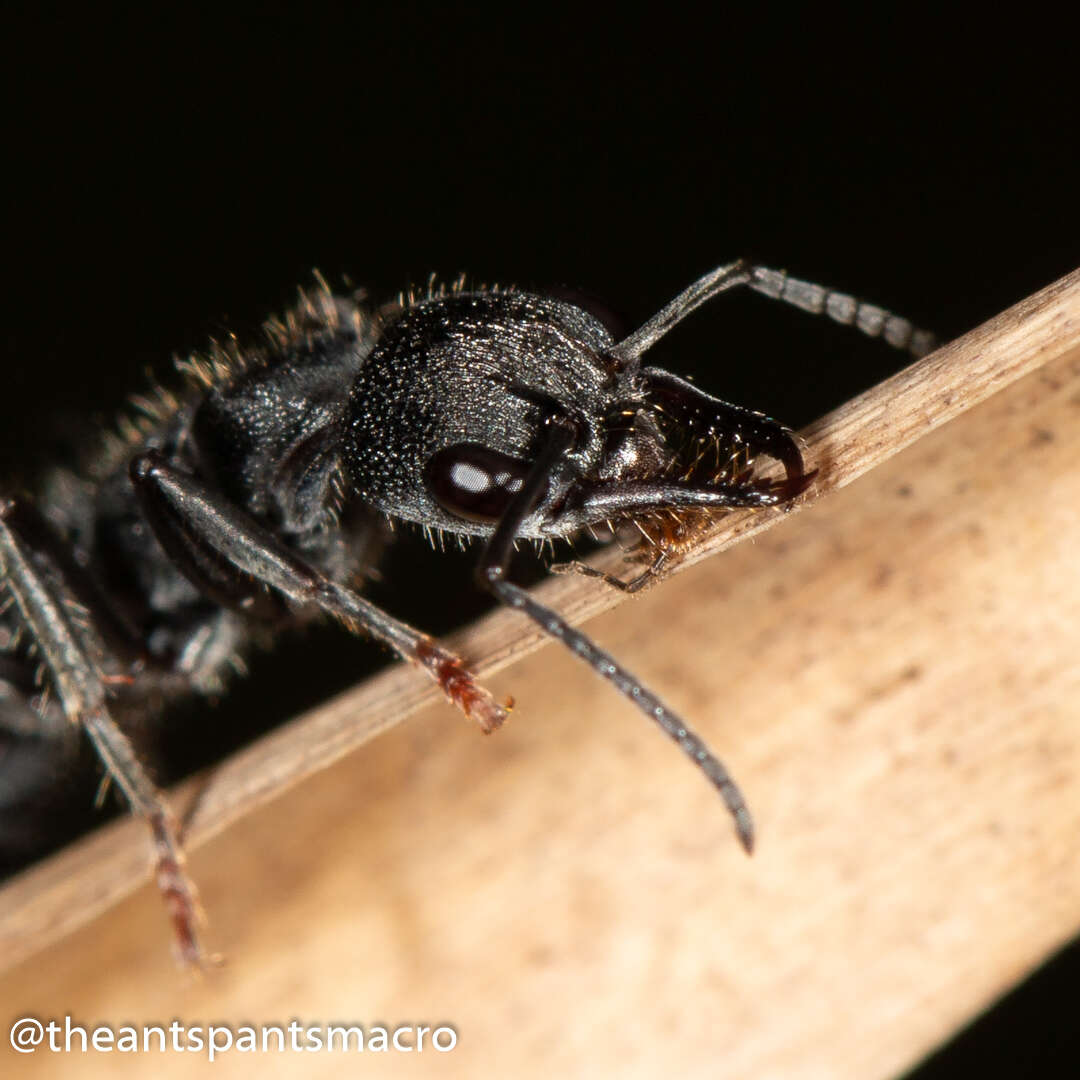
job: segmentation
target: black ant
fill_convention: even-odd
[[[728,404],[641,359],[655,342],[702,303],[737,285],[824,315],[919,355],[930,347],[928,336],[884,310],[771,270],[737,262],[708,273],[621,342],[584,308],[566,300],[512,289],[432,289],[376,311],[322,287],[281,320],[267,323],[263,344],[243,351],[233,343],[181,363],[188,389],[135,400],[141,416],[125,420],[86,478],[58,472],[41,499],[0,498],[0,571],[5,595],[0,614],[0,730],[40,736],[81,726],[132,809],[148,821],[154,841],[157,879],[174,924],[180,961],[201,966],[197,900],[171,813],[115,717],[125,719],[180,693],[215,693],[259,630],[329,614],[427,671],[454,704],[488,733],[503,724],[507,710],[478,685],[459,657],[363,598],[355,584],[370,561],[371,538],[387,519],[485,540],[476,582],[566,645],[671,736],[721,793],[745,849],[753,847],[753,824],[740,790],[702,740],[619,663],[506,576],[515,540],[547,541],[594,529],[636,528],[645,569],[629,582],[602,574],[609,583],[632,591],[655,579],[705,521],[728,508],[786,505],[812,480],[791,430],[761,414]],[[783,477],[757,475],[759,455],[777,461]]]

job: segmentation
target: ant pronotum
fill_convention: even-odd
[[[371,535],[385,518],[486,541],[476,574],[479,585],[556,637],[669,734],[719,790],[745,849],[753,847],[753,825],[742,795],[722,764],[686,725],[619,663],[506,576],[512,548],[518,538],[545,541],[600,527],[635,526],[645,569],[628,583],[602,574],[609,583],[631,591],[654,579],[705,519],[730,508],[780,505],[800,495],[811,479],[792,431],[761,414],[722,402],[665,370],[643,366],[642,357],[659,338],[702,303],[738,285],[858,328],[918,355],[927,350],[930,337],[882,309],[768,269],[737,261],[699,279],[634,333],[617,342],[601,322],[575,303],[513,289],[438,289],[371,312],[358,296],[336,297],[324,286],[281,320],[267,323],[263,344],[248,350],[231,344],[182,362],[188,389],[135,399],[141,413],[111,437],[89,477],[54,484],[42,499],[0,498],[0,571],[4,588],[0,636],[10,646],[0,673],[0,729],[14,734],[83,728],[130,807],[148,821],[154,839],[157,877],[174,925],[181,961],[196,966],[204,962],[196,931],[198,907],[172,816],[117,720],[181,692],[214,693],[256,630],[328,613],[427,671],[454,704],[489,732],[507,715],[451,651],[367,601],[351,584],[365,567]],[[782,479],[755,475],[758,455],[780,463]]]

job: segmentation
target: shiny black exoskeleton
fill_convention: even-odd
[[[39,740],[69,747],[80,728],[98,752],[110,777],[153,831],[158,881],[173,919],[181,960],[200,965],[195,898],[169,810],[124,732],[131,718],[179,693],[215,693],[250,642],[268,629],[328,613],[429,672],[451,700],[489,732],[506,714],[451,652],[364,599],[355,586],[377,548],[381,521],[409,521],[426,529],[484,538],[478,583],[562,642],[662,727],[720,790],[747,850],[754,834],[745,801],[719,760],[661,701],[580,632],[506,578],[513,542],[567,537],[583,529],[635,522],[644,537],[646,570],[623,588],[638,588],[676,554],[680,540],[671,522],[698,521],[731,507],[763,507],[790,501],[809,483],[791,431],[764,416],[718,400],[666,371],[642,366],[641,357],[667,330],[706,300],[738,284],[856,326],[914,352],[926,351],[926,337],[881,309],[763,268],[736,263],[705,275],[632,335],[617,342],[601,322],[573,302],[514,290],[440,290],[372,313],[358,299],[321,293],[303,301],[284,321],[269,323],[261,347],[220,349],[184,362],[187,390],[138,400],[141,417],[127,422],[86,477],[58,471],[39,498],[0,498],[0,566],[5,594],[0,627],[0,819],[31,805],[47,777],[20,763]],[[757,477],[753,459],[763,455],[781,463],[783,478]]]

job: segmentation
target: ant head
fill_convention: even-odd
[[[490,536],[534,471],[533,496],[527,507],[518,507],[515,536],[537,538],[567,535],[589,525],[662,509],[765,505],[789,498],[804,486],[802,458],[790,432],[768,418],[712,398],[664,370],[640,367],[640,356],[651,340],[635,352],[627,347],[641,332],[617,345],[602,323],[578,306],[562,300],[513,291],[488,291],[435,297],[409,307],[388,326],[360,370],[350,394],[343,460],[353,489],[364,501],[391,516],[462,534]],[[760,452],[781,460],[787,475],[783,482],[752,479],[753,457]],[[544,454],[552,423],[560,428],[559,452]]]

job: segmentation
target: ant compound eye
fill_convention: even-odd
[[[459,443],[438,451],[429,461],[426,468],[426,480],[432,496],[448,512],[462,519],[484,523],[497,522],[521,487],[531,467],[528,463],[473,443]]]

